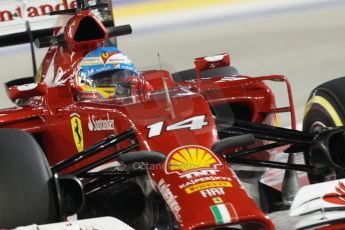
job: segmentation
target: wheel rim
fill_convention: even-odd
[[[310,132],[314,132],[319,133],[323,131],[325,129],[330,127],[328,127],[322,122],[320,121],[316,121],[313,123],[312,124],[309,130]]]
[[[310,182],[320,182],[329,181],[337,179],[337,173],[335,169],[331,168],[328,169],[328,170],[323,173],[323,175],[319,175],[310,177],[311,180],[314,180]],[[314,122],[313,122],[309,130],[310,132],[315,133],[319,133],[327,129],[333,128],[324,124],[324,123],[320,121],[316,121]],[[309,159],[309,164],[313,166],[317,162],[313,162],[312,159]]]

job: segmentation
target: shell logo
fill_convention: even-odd
[[[166,173],[176,173],[180,175],[185,173],[191,171],[206,169],[215,169],[221,163],[217,157],[209,150],[203,147],[199,146],[183,146],[172,151],[168,156],[165,167]]]

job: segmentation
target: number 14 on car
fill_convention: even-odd
[[[165,131],[171,131],[181,129],[197,130],[201,129],[209,123],[205,120],[206,116],[204,115],[198,115],[200,116],[195,116],[170,125],[166,127]],[[161,135],[165,122],[161,121],[148,126],[146,127],[149,129],[148,136],[150,138]]]

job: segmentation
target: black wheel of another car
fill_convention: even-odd
[[[203,79],[207,78],[211,78],[215,76],[234,76],[239,75],[238,71],[235,67],[231,66],[226,66],[219,68],[206,70],[201,73],[201,78]],[[197,75],[196,71],[194,68],[190,69],[189,69],[173,73],[172,75],[173,79],[177,82],[195,80],[197,79]]]
[[[312,92],[305,109],[303,123],[303,130],[310,132],[318,133],[330,128],[345,125],[345,76],[325,83],[315,88]],[[308,174],[310,183],[315,183],[332,180],[345,177],[345,171],[342,170],[329,168],[321,175]],[[313,162],[311,156],[309,152],[305,152],[305,158],[306,164],[313,165],[317,162]]]
[[[47,161],[41,148],[31,135],[21,130],[2,128],[0,131],[0,183],[1,187],[0,192],[0,228],[12,229],[18,226],[22,226],[34,224],[46,224],[61,221],[62,217],[60,216],[55,184]]]

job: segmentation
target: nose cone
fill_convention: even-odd
[[[262,212],[256,206],[253,200],[249,197],[228,165],[219,158],[210,150],[204,147],[196,145],[178,147],[169,153],[163,168],[155,170],[153,177],[157,184],[157,188],[180,224],[181,229],[197,229],[224,226],[237,224],[240,222],[259,222],[268,226],[272,225]]]

